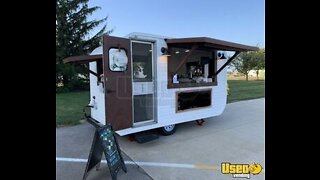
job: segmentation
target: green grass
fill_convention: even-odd
[[[227,100],[228,103],[234,102],[242,100],[253,99],[263,97],[265,96],[265,81],[263,80],[258,81],[254,80],[249,81],[241,80],[228,80],[229,92],[229,94]]]
[[[74,125],[79,124],[81,119],[84,119],[83,108],[85,106],[89,103],[89,91],[82,91],[84,92],[80,92],[60,93],[56,94],[56,126]]]

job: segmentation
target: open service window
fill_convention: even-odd
[[[170,56],[168,56],[168,88],[196,87],[203,86],[213,86],[217,85],[217,80],[215,76],[215,72],[217,71],[217,67],[216,50],[211,48],[207,48],[198,46],[194,46],[189,48],[185,47],[170,47],[169,50]]]

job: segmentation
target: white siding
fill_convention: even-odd
[[[90,73],[90,100],[93,100],[93,96],[95,96],[95,98],[96,108],[91,108],[91,115],[94,119],[99,121],[100,123],[105,124],[105,100],[104,93],[102,90],[102,88],[97,85],[97,77],[94,75]],[[97,63],[95,62],[90,62],[89,65],[90,70],[94,72],[97,72]],[[91,55],[97,54],[101,54],[102,53],[102,49],[103,48],[99,47],[92,52]]]

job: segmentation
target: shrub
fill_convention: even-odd
[[[74,91],[79,91],[88,90],[90,89],[90,85],[89,80],[81,78],[77,78],[79,79],[75,79],[71,81],[66,85],[60,86],[61,87],[57,86],[56,87],[56,93],[62,93]]]

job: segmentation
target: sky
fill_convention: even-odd
[[[99,19],[108,16],[107,25],[108,30],[113,28],[115,31],[109,35],[122,37],[133,32],[138,32],[166,36],[174,38],[195,37],[208,37],[247,45],[256,46],[263,48],[265,47],[265,4],[264,0],[89,0],[89,7],[96,6],[102,7],[93,13],[89,19]]]

